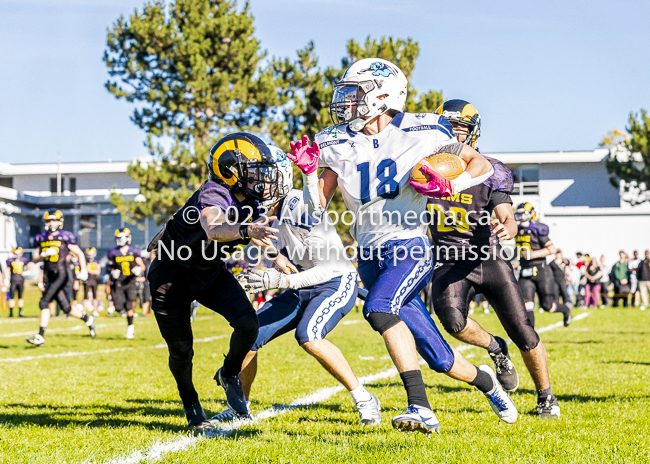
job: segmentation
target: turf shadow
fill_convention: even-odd
[[[121,418],[115,416],[142,416],[166,418],[170,416],[183,416],[182,409],[165,409],[147,406],[129,408],[129,407],[97,405],[88,405],[72,407],[63,407],[45,404],[5,404],[5,408],[15,408],[26,409],[30,412],[0,412],[0,422],[8,426],[31,425],[37,424],[43,426],[60,427],[77,426],[103,428],[112,427],[126,427],[139,426],[151,430],[159,430],[177,432],[187,431],[187,427],[156,420],[148,421]],[[105,412],[98,412],[97,409],[109,409]]]
[[[608,364],[627,364],[645,366],[650,366],[650,362],[630,361],[622,360],[618,361],[614,360],[609,360],[611,361],[605,361],[601,363]]]

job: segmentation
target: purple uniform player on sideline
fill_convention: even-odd
[[[131,246],[132,238],[129,228],[115,230],[115,240],[117,247],[110,250],[107,255],[108,261],[106,267],[113,283],[112,292],[113,302],[117,311],[122,312],[126,312],[127,322],[127,326],[126,339],[134,339],[134,322],[133,324],[135,302],[137,297],[136,278],[144,273],[145,269],[144,263],[141,257],[139,248]]]
[[[546,349],[527,317],[525,305],[510,263],[504,259],[499,239],[512,239],[517,232],[510,195],[513,188],[513,173],[500,161],[487,157],[493,166],[494,174],[482,183],[471,187],[456,195],[429,199],[432,215],[431,234],[438,251],[440,262],[434,273],[432,284],[432,305],[445,330],[460,341],[485,348],[495,363],[497,377],[506,390],[514,391],[518,388],[519,380],[515,367],[510,358],[506,341],[488,333],[475,321],[468,317],[468,296],[473,290],[484,295],[493,307],[506,332],[519,349],[533,379],[538,393],[538,414],[544,418],[558,418],[561,412],[550,386]],[[450,121],[459,140],[472,146],[480,133],[480,116],[471,104],[462,100],[451,100],[443,104],[437,111]]]
[[[67,267],[68,263],[66,259],[70,251],[78,257],[80,269],[78,279],[84,282],[87,278],[86,263],[84,254],[77,244],[77,237],[69,231],[62,230],[63,224],[63,213],[58,210],[49,210],[44,216],[46,231],[39,234],[34,238],[34,245],[36,249],[33,256],[34,263],[44,261],[43,268],[44,274],[47,280],[47,284],[39,302],[40,314],[40,328],[38,333],[32,337],[27,338],[27,342],[37,346],[42,346],[45,342],[44,334],[49,322],[50,317],[49,304],[55,300],[63,311],[73,317],[83,320],[89,329],[91,337],[95,337],[97,333],[92,315],[85,314],[78,308],[72,308],[65,289],[69,278]]]
[[[18,317],[24,317],[23,310],[24,302],[23,298],[24,286],[24,280],[23,273],[27,264],[29,263],[29,258],[23,256],[23,250],[20,246],[13,250],[14,257],[8,259],[6,263],[5,275],[3,285],[9,292],[9,317],[13,317],[13,310],[17,301],[18,307]]]
[[[566,304],[558,304],[558,293],[553,272],[546,260],[547,256],[554,255],[557,251],[549,236],[549,229],[547,225],[536,221],[537,216],[533,205],[527,202],[519,205],[515,213],[518,224],[518,230],[515,240],[520,258],[521,270],[519,276],[519,287],[524,299],[529,318],[534,327],[534,297],[537,292],[541,308],[551,313],[558,312],[562,314],[564,326],[568,326],[572,321],[572,313],[570,307]]]
[[[518,416],[516,408],[489,366],[475,367],[449,346],[439,333],[418,294],[430,282],[434,262],[426,232],[427,200],[422,193],[443,196],[443,192],[454,193],[481,182],[493,172],[490,163],[470,147],[458,143],[447,120],[437,115],[404,113],[408,82],[401,70],[391,62],[377,58],[358,60],[348,68],[336,86],[330,109],[335,124],[317,134],[312,148],[306,135],[301,142],[292,143],[292,159],[304,173],[304,190],[311,215],[321,216],[338,187],[352,216],[351,234],[359,244],[359,274],[368,294],[364,306],[364,315],[371,327],[381,335],[404,384],[409,405],[391,421],[399,431],[418,431],[428,434],[441,428],[428,400],[417,357],[418,350],[432,369],[475,386],[487,397],[494,412],[505,422],[515,422]],[[432,171],[430,183],[416,185],[408,182],[411,171],[420,160],[455,142],[458,155],[467,163],[467,170],[452,182]],[[434,350],[431,338],[424,346],[412,333],[414,327],[405,324],[404,313],[413,311],[417,325],[429,325],[438,334]],[[319,178],[315,169],[324,168]]]
[[[271,245],[278,230],[266,225],[276,218],[260,216],[263,211],[260,203],[277,197],[278,173],[274,158],[265,143],[251,134],[237,133],[221,138],[210,151],[208,167],[209,177],[165,225],[148,247],[148,251],[157,250],[148,273],[152,297],[152,308],[161,333],[167,344],[169,352],[169,367],[175,379],[189,425],[195,427],[198,433],[210,434],[213,427],[203,411],[192,379],[193,335],[190,321],[192,304],[194,300],[224,317],[234,330],[230,340],[230,349],[214,378],[225,391],[228,407],[242,419],[250,416],[239,377],[244,359],[258,336],[259,324],[257,316],[245,292],[223,262],[226,253],[231,253],[240,244]]]

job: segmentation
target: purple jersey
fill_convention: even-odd
[[[9,258],[6,263],[7,267],[10,271],[10,282],[21,282],[25,279],[22,274],[25,270],[25,266],[29,263],[29,258],[22,256],[18,258]]]
[[[521,257],[520,262],[522,268],[528,268],[536,266],[546,262],[546,258],[544,257],[528,260],[525,259],[528,251],[534,251],[539,250],[545,247],[546,243],[550,241],[548,236],[549,232],[548,226],[539,222],[532,222],[526,227],[519,226],[517,235],[515,238],[516,246]]]
[[[120,276],[116,279],[111,276],[111,280],[123,284],[127,284],[134,280],[133,269],[137,266],[136,258],[140,257],[140,250],[136,247],[130,245],[124,254],[121,250],[121,248],[117,247],[110,250],[107,255],[108,262],[107,265],[107,270],[109,274],[117,268],[120,272]]]
[[[77,239],[73,233],[65,230],[59,230],[52,233],[48,232],[43,232],[37,235],[34,239],[34,247],[40,249],[41,254],[48,249],[54,249],[57,253],[50,256],[44,257],[44,270],[46,273],[56,270],[65,269],[66,262],[66,258],[69,253],[69,245],[76,245]]]
[[[494,174],[481,184],[469,188],[451,197],[435,198],[430,198],[428,208],[432,214],[431,235],[436,246],[441,247],[439,256],[442,261],[450,261],[472,259],[478,259],[470,250],[471,248],[477,255],[481,255],[481,247],[499,244],[498,238],[492,233],[490,222],[493,209],[498,205],[504,203],[513,204],[509,194],[513,186],[513,179],[512,172],[507,167],[497,160],[485,157],[493,164]]]
[[[208,180],[197,190],[166,224],[166,229],[162,242],[167,250],[183,248],[180,252],[175,254],[174,260],[183,266],[199,270],[213,269],[223,265],[222,259],[224,253],[230,253],[240,244],[247,244],[248,240],[236,240],[218,243],[208,239],[206,234],[199,220],[201,211],[207,207],[217,206],[228,215],[228,220],[232,223],[252,222],[260,217],[260,203],[252,201],[239,202],[231,192],[214,181]],[[161,254],[166,256],[166,252],[161,249]],[[183,259],[178,259],[180,253]]]

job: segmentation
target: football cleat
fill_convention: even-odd
[[[495,339],[503,351],[499,354],[489,353],[495,365],[496,378],[506,391],[512,392],[516,391],[519,385],[519,377],[514,365],[509,355],[507,344],[501,337],[495,337]]]
[[[208,422],[207,418],[203,409],[199,402],[198,402],[184,410],[188,421],[188,425],[193,426],[198,426],[204,423]]]
[[[127,338],[125,339],[134,339],[134,330],[135,328],[133,324],[129,324],[131,325],[127,325],[127,329],[125,337]]]
[[[572,311],[571,309],[567,307],[569,312],[563,313],[563,321],[564,327],[568,327],[572,322],[573,318],[572,315]]]
[[[434,432],[439,433],[440,429],[440,424],[432,410],[427,408],[415,405],[410,405],[392,419],[392,426],[397,430],[409,433],[414,431],[418,431],[424,433],[429,436]]]
[[[560,417],[560,407],[558,401],[554,395],[550,395],[545,398],[538,398],[537,410],[540,418],[555,419]]]
[[[213,416],[212,419],[213,421],[222,422],[231,422],[237,420],[250,420],[254,418],[250,412],[250,402],[247,402],[247,406],[249,409],[249,413],[242,415],[229,408]]]
[[[91,315],[89,315],[87,321],[85,322],[89,329],[90,335],[92,337],[96,337],[97,333],[97,331],[96,327],[94,323],[94,317]]]
[[[42,346],[45,344],[45,340],[43,336],[39,334],[37,334],[32,337],[27,338],[26,340],[27,342],[36,346]]]
[[[381,424],[381,404],[378,398],[374,394],[370,393],[371,399],[364,401],[360,401],[355,404],[360,416],[360,421],[362,425],[377,426]]]
[[[490,366],[486,365],[482,365],[477,368],[482,370],[492,377],[495,386],[488,392],[483,394],[488,400],[495,414],[503,421],[510,424],[515,423],[518,418],[518,412],[513,402],[506,392],[499,383],[494,372]]]
[[[220,368],[215,375],[214,378],[225,391],[227,403],[230,409],[231,409],[243,417],[251,416],[248,406],[248,403],[245,398],[239,377],[227,378],[222,375],[222,368]]]

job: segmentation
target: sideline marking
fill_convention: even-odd
[[[325,401],[345,389],[342,385],[322,388],[312,393],[297,399],[286,405],[281,405],[267,409],[255,415],[254,420],[244,421],[234,421],[230,423],[223,424],[221,428],[214,431],[210,437],[196,437],[189,435],[182,435],[174,439],[155,443],[147,449],[136,451],[126,456],[118,457],[104,462],[104,464],[138,464],[144,462],[152,462],[162,459],[165,454],[182,451],[195,445],[200,441],[210,438],[226,436],[245,425],[255,424],[259,421],[275,417],[291,410]],[[364,384],[383,379],[398,376],[397,369],[393,367],[387,370],[359,378],[360,383]],[[563,322],[558,322],[537,330],[537,333],[543,333],[563,326]],[[591,313],[584,313],[574,317],[574,321],[586,318]],[[474,346],[468,345],[461,345],[455,349],[461,351]],[[97,461],[84,461],[84,463],[94,463]]]
[[[82,356],[86,356],[96,354],[101,354],[119,352],[138,350],[167,348],[166,342],[159,344],[146,347],[125,347],[83,352],[69,352],[20,357],[18,358],[0,358],[1,363],[21,362],[35,360],[35,359],[58,358]],[[195,339],[193,343],[204,343],[225,338],[229,338],[230,334],[226,335],[221,335],[199,339]]]

